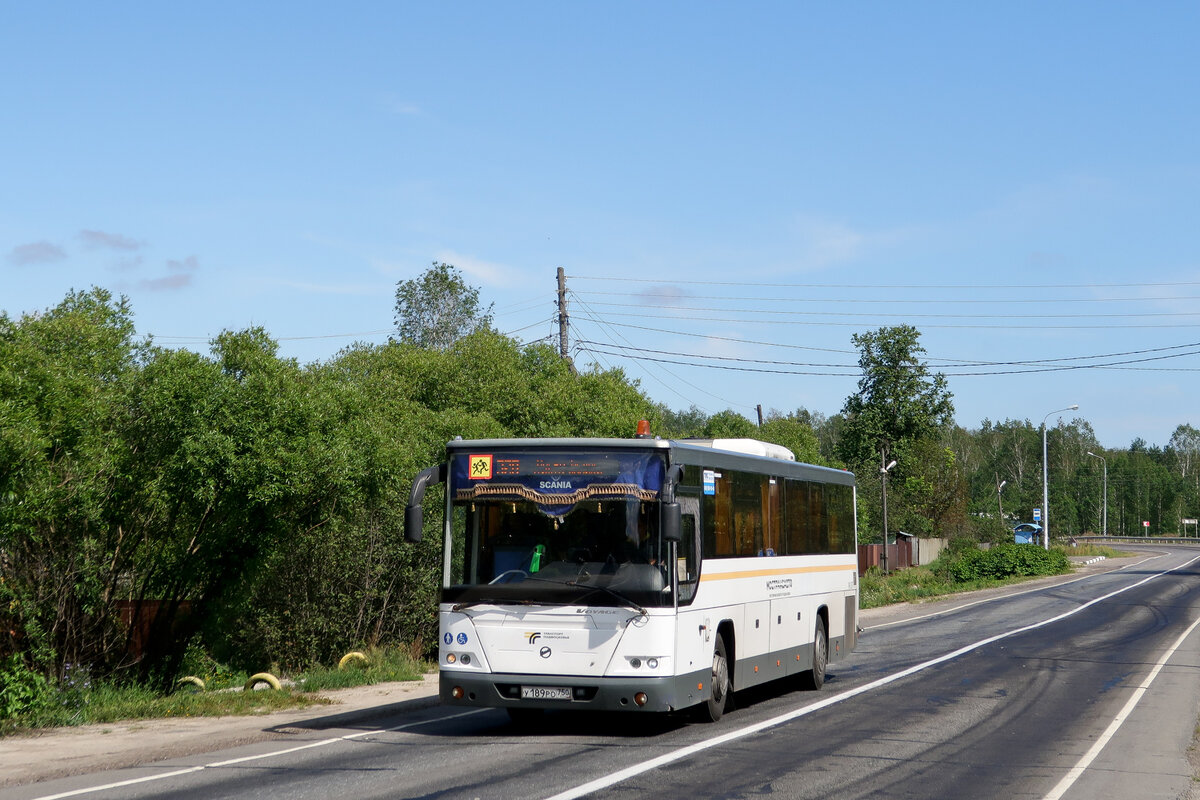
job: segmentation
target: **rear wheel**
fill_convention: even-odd
[[[818,615],[816,622],[816,626],[813,645],[812,666],[810,670],[801,674],[801,683],[806,688],[814,690],[821,688],[825,680],[828,657],[828,638],[824,620]]]
[[[728,704],[730,691],[730,681],[727,655],[723,636],[718,635],[714,652],[710,680],[710,697],[702,707],[701,712],[702,720],[710,722],[716,722],[720,720]]]

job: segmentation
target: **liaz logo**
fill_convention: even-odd
[[[536,643],[541,637],[541,632],[526,632],[525,636],[530,644]]]

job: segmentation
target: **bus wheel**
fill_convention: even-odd
[[[813,690],[820,689],[825,681],[826,669],[828,662],[828,639],[824,621],[819,615],[816,621],[816,627],[813,645],[812,669],[801,674],[801,683],[805,688]]]
[[[717,635],[713,659],[710,682],[710,697],[703,706],[701,710],[701,718],[708,722],[716,722],[720,720],[726,708],[729,699],[730,689],[729,671],[725,645],[723,636]]]

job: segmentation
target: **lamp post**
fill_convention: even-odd
[[[1102,536],[1107,537],[1107,466],[1105,458],[1089,451],[1088,450],[1087,455],[1102,460],[1103,472],[1102,531]]]
[[[1001,495],[1002,490],[1007,482],[1005,479],[1004,481],[1000,481],[997,487],[998,507],[1001,525],[1003,523],[1003,513]]]
[[[1043,493],[1042,522],[1044,542],[1044,549],[1048,550],[1049,537],[1048,484],[1047,437],[1046,422],[1051,415],[1065,411],[1078,410],[1078,404],[1074,404],[1068,407],[1052,411],[1046,414],[1042,423],[1043,479]]]
[[[884,463],[886,456],[885,451],[881,449],[881,466],[880,471],[882,482],[882,510],[883,532],[883,547],[881,559],[884,575],[888,574],[888,536],[887,513],[887,497],[886,493],[887,479],[888,472],[897,464],[896,460],[893,460],[889,463]]]

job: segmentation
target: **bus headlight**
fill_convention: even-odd
[[[646,663],[649,669],[657,669],[658,665],[658,658],[649,658]]]

